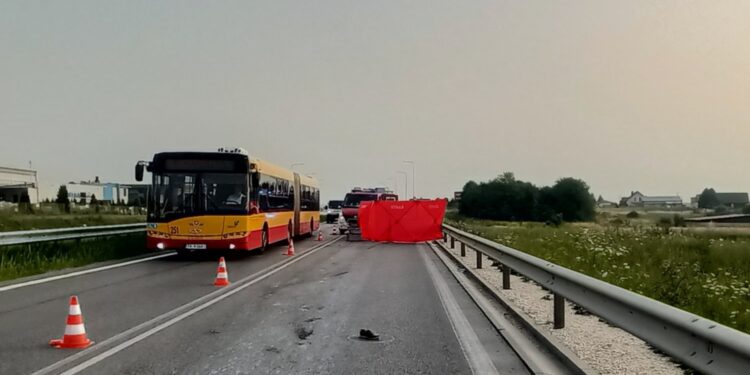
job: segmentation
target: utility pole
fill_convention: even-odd
[[[411,164],[412,168],[412,198],[415,199],[416,197],[415,188],[416,184],[415,175],[415,162],[412,160],[404,160],[403,163]],[[408,194],[408,190],[407,193],[405,194]]]
[[[403,195],[408,195],[408,176],[407,172],[403,171],[397,171],[397,173],[402,174],[404,174],[403,175],[405,179],[405,194]]]

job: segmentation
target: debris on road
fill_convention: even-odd
[[[302,327],[298,327],[295,331],[298,338],[302,340],[306,340],[308,337],[312,335],[314,331],[312,328]]]
[[[273,346],[268,346],[270,347],[266,347],[265,350],[267,352],[275,353],[276,354],[280,354],[281,350]]]
[[[380,340],[380,336],[379,335],[372,332],[371,330],[367,329],[361,329],[360,332],[359,336],[361,339],[374,341],[378,341]]]

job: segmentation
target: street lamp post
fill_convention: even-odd
[[[391,177],[387,178],[387,181],[392,181],[393,183],[393,185],[391,185],[389,182],[388,187],[391,188],[389,187],[393,186],[393,190],[398,194],[398,188],[397,179],[392,178],[394,177]]]
[[[411,164],[412,168],[412,194],[414,199],[416,198],[415,187],[416,187],[415,172],[415,162],[411,160],[404,160],[403,163]],[[405,194],[408,194],[408,190],[407,193]]]
[[[397,171],[397,173],[402,174],[404,174],[403,175],[405,179],[405,195],[408,195],[408,176],[407,172],[403,171]]]

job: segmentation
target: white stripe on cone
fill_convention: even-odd
[[[85,329],[83,324],[77,324],[73,325],[66,325],[65,331],[65,335],[81,335],[86,333]]]
[[[75,304],[77,305],[69,305],[69,315],[81,315],[81,312],[80,305]]]
[[[227,279],[228,277],[227,273],[225,272],[220,272],[219,274],[218,272],[217,278],[222,279]]]

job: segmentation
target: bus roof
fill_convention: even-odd
[[[257,171],[267,175],[292,181],[294,180],[294,172],[290,170],[267,161],[261,159],[250,157],[242,149],[236,149],[244,152],[189,152],[163,152],[155,154],[154,159],[154,167],[158,168],[164,164],[164,160],[172,158],[185,159],[206,159],[210,160],[223,159],[229,159],[240,160],[246,163],[249,161],[251,170],[254,163],[256,172]],[[317,180],[311,176],[300,175],[300,183],[307,186],[318,188],[319,186]]]
[[[294,172],[285,168],[261,159],[253,158],[249,161],[256,166],[255,169],[259,172],[267,175],[292,181],[294,180]],[[316,179],[310,176],[300,175],[300,184],[308,186],[318,188],[318,183]]]

